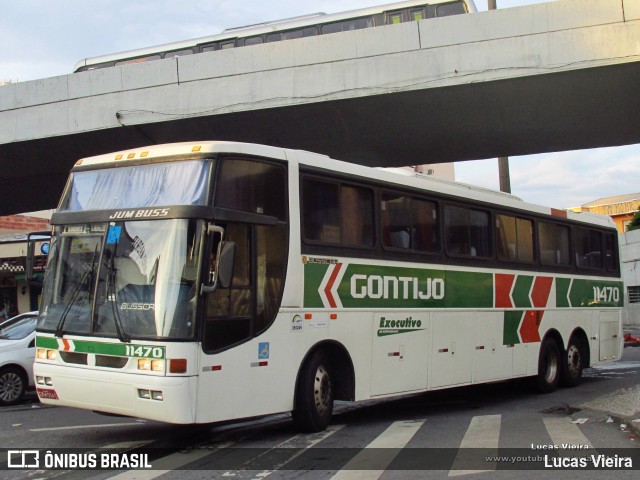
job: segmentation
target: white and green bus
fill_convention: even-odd
[[[621,322],[622,291],[616,229],[608,217],[555,210],[525,203],[514,196],[430,178],[355,165],[308,152],[228,141],[162,145],[82,159],[74,167],[52,223],[54,228],[37,331],[35,372],[38,396],[45,403],[182,424],[207,423],[290,411],[300,430],[319,431],[329,425],[334,400],[355,401],[529,376],[542,392],[580,383],[583,367],[620,358],[622,347]]]

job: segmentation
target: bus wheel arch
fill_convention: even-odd
[[[330,422],[334,400],[353,400],[355,396],[355,376],[352,361],[344,346],[333,340],[316,344],[306,355],[298,372],[294,395],[294,407],[292,415],[297,428],[306,432],[317,432],[326,429]]]
[[[541,343],[538,360],[538,372],[536,376],[532,378],[533,385],[538,392],[542,393],[550,393],[556,390],[560,381],[562,373],[563,344],[561,335],[555,330],[549,330],[545,335]]]
[[[580,328],[576,328],[571,335],[566,350],[563,350],[563,357],[561,381],[561,386],[574,387],[581,383],[583,369],[590,365],[590,355],[588,338],[585,332]]]

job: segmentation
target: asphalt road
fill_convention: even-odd
[[[319,434],[299,434],[294,430],[288,414],[220,425],[182,427],[128,418],[101,416],[92,412],[41,405],[34,396],[21,405],[1,409],[0,448],[39,451],[41,466],[47,450],[57,455],[61,448],[82,449],[85,462],[93,458],[99,467],[102,453],[117,453],[115,462],[146,461],[153,469],[131,470],[81,470],[65,467],[64,460],[59,469],[44,468],[8,469],[0,474],[8,479],[61,478],[133,479],[270,478],[378,478],[385,479],[466,477],[471,478],[512,478],[519,475],[528,478],[637,478],[640,467],[640,440],[632,427],[640,427],[640,402],[640,348],[626,348],[621,361],[610,366],[587,370],[581,386],[544,395],[532,393],[516,381],[407,396],[392,400],[337,404],[332,427]],[[580,462],[580,454],[619,462],[618,470],[579,470],[573,464],[553,465],[558,453],[572,462]],[[515,457],[512,461],[488,459],[486,454],[498,453]],[[524,455],[537,457],[537,463],[522,463]],[[538,468],[543,470],[514,472],[507,469]],[[630,457],[633,469],[623,463]],[[1,465],[7,466],[6,450]],[[547,454],[546,463],[538,461]]]

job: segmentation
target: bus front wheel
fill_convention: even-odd
[[[295,404],[292,416],[295,424],[298,429],[305,432],[318,432],[326,429],[330,422],[333,408],[334,392],[334,387],[329,363],[326,355],[319,351],[313,354],[304,365],[299,378],[295,398]]]
[[[534,384],[537,390],[542,393],[550,393],[556,390],[560,379],[561,371],[561,359],[560,348],[555,340],[550,337],[546,337],[543,341],[540,348],[538,366],[538,373],[534,380]]]

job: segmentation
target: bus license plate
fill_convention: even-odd
[[[49,389],[44,389],[38,388],[37,391],[39,398],[59,400],[57,399],[59,399],[55,390]]]

